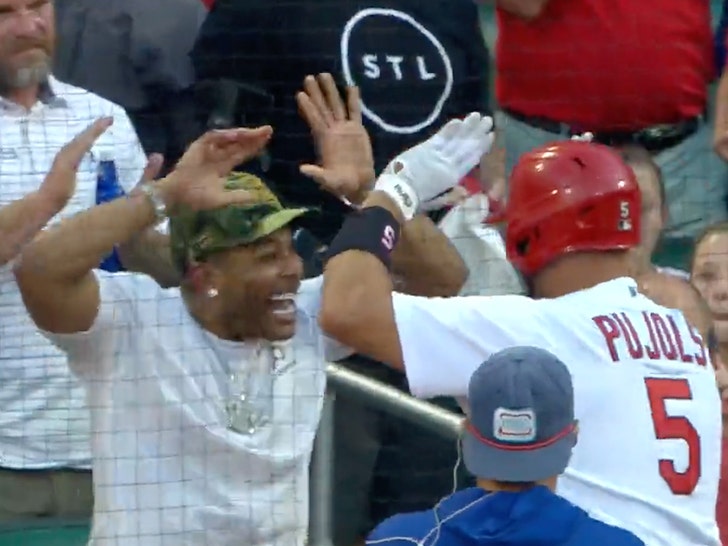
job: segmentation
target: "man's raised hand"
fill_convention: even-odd
[[[269,125],[252,129],[240,128],[234,129],[209,131],[192,143],[171,173],[156,184],[169,208],[172,212],[176,207],[183,206],[196,210],[209,210],[233,204],[245,204],[254,200],[254,196],[243,190],[226,190],[225,186],[229,173],[238,165],[260,154],[270,139],[273,131]]]
[[[89,153],[96,140],[113,124],[113,118],[105,117],[96,120],[70,141],[56,154],[50,170],[46,176],[38,191],[41,196],[53,205],[55,209],[60,210],[65,206],[75,191],[78,168],[84,156]]]
[[[300,167],[300,172],[316,181],[323,189],[354,203],[360,203],[375,180],[373,155],[369,136],[362,123],[359,89],[355,87],[347,87],[346,105],[340,95],[333,78],[330,74],[324,73],[316,77],[309,75],[304,80],[304,90],[296,95],[299,112],[310,128],[319,158],[319,165],[305,164]]]

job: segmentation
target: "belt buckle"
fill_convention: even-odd
[[[680,132],[676,125],[658,125],[656,126],[652,126],[637,132],[635,136],[639,139],[656,140],[673,137]]]

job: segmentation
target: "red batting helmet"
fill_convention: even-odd
[[[640,191],[634,174],[615,151],[603,145],[576,141],[564,141],[538,148],[521,156],[509,179],[509,195],[506,207],[499,217],[487,219],[491,223],[506,221],[506,247],[508,260],[525,276],[532,276],[559,257],[572,252],[618,250],[638,246],[640,239]]]

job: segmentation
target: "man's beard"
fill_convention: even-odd
[[[0,67],[0,92],[6,92],[26,88],[46,82],[51,72],[50,61],[36,63],[31,66],[11,69],[7,67]]]

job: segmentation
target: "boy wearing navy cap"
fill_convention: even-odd
[[[554,493],[558,477],[566,468],[577,440],[578,427],[574,415],[574,397],[571,376],[565,365],[549,352],[534,347],[514,347],[494,354],[478,368],[470,380],[468,400],[470,411],[463,438],[463,460],[466,467],[477,479],[477,487],[465,489],[441,500],[432,510],[394,516],[380,524],[368,537],[367,544],[418,544],[429,546],[437,543],[450,546],[521,545],[558,546],[644,546],[643,542],[631,533],[592,518],[584,511]]]

